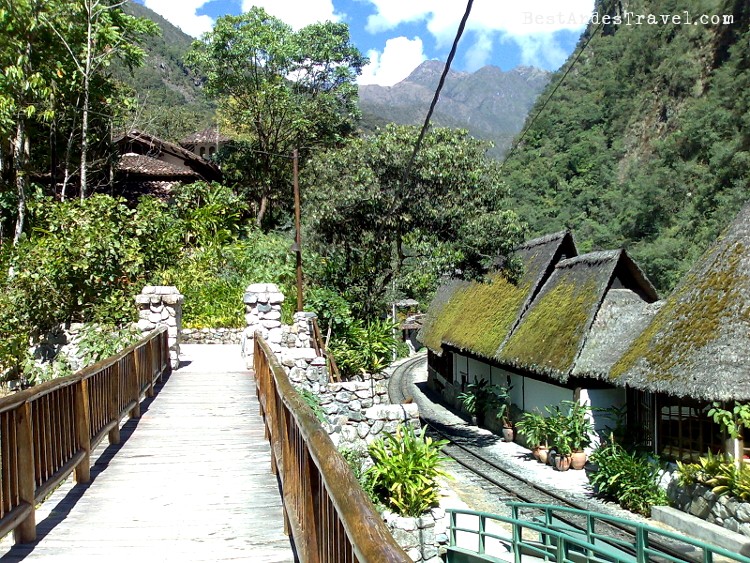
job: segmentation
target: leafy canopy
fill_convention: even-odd
[[[352,133],[359,115],[355,80],[367,60],[350,41],[348,28],[345,24],[328,22],[312,24],[296,32],[291,27],[256,6],[243,15],[219,17],[213,30],[194,43],[185,60],[204,76],[206,93],[218,101],[220,114],[226,123],[225,128],[241,141],[225,151],[227,177],[244,187],[257,204],[259,225],[273,200],[291,201],[291,153],[294,148],[335,145]]]
[[[501,208],[496,164],[485,157],[487,145],[460,130],[436,129],[429,132],[408,176],[404,179],[404,171],[414,146],[417,131],[411,127],[389,126],[377,135],[353,139],[340,148],[316,153],[303,178],[304,214],[308,237],[328,265],[324,280],[358,306],[357,314],[365,317],[384,308],[388,291],[395,290],[425,298],[435,289],[439,275],[460,273],[466,277],[476,278],[489,268],[498,255],[507,253],[520,242],[524,229],[516,214]]]

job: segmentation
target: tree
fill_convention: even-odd
[[[150,20],[133,16],[122,11],[122,2],[113,3],[107,0],[79,0],[66,5],[69,11],[66,19],[60,19],[56,22],[46,20],[65,48],[76,70],[74,78],[80,91],[81,133],[80,164],[80,198],[84,199],[88,191],[88,171],[89,161],[91,98],[111,85],[106,70],[115,58],[120,59],[129,69],[142,64],[145,53],[138,45],[140,38],[146,35],[158,34],[158,26]],[[105,79],[97,85],[96,81],[98,75]],[[98,91],[93,90],[98,85]]]
[[[247,188],[258,205],[256,220],[259,226],[263,222],[272,200],[290,186],[291,171],[290,156],[294,148],[305,150],[311,147],[329,147],[340,142],[353,132],[358,117],[356,77],[367,60],[350,41],[348,28],[345,24],[328,22],[310,25],[296,32],[289,26],[256,6],[243,15],[219,17],[213,30],[194,43],[186,59],[205,79],[206,94],[217,99],[225,131],[233,132],[240,142],[231,160],[241,164],[228,172],[235,182]]]
[[[404,178],[404,169],[411,155],[417,132],[414,128],[391,126],[374,136],[350,140],[344,147],[316,154],[303,177],[305,199],[303,208],[308,234],[318,253],[326,259],[328,283],[346,295],[358,308],[358,315],[368,317],[384,310],[386,293],[394,288],[422,297],[435,288],[441,274],[457,275],[475,279],[481,277],[500,255],[507,255],[521,240],[524,230],[515,213],[500,209],[498,202],[503,194],[497,188],[497,165],[485,157],[487,144],[472,138],[464,130],[436,129],[429,132],[408,176]]]

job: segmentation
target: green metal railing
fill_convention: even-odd
[[[449,509],[450,525],[450,541],[447,563],[465,563],[507,561],[511,555],[516,563],[521,563],[522,557],[529,556],[560,563],[600,562],[619,563],[646,563],[654,560],[677,563],[700,561],[704,563],[712,563],[717,555],[723,561],[750,563],[750,557],[692,538],[622,518],[571,508],[540,504],[508,503],[512,513],[510,517],[468,510]],[[618,539],[600,529],[607,525],[627,528],[634,536],[633,540]],[[585,522],[585,527],[575,528],[563,521],[572,518]],[[656,539],[659,544],[669,543],[675,548],[667,550],[658,547],[651,542]]]

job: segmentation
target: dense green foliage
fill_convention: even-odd
[[[389,365],[398,346],[398,341],[394,334],[394,325],[391,321],[376,319],[365,323],[359,320],[354,320],[337,332],[330,343],[329,348],[334,357],[343,377],[347,379],[365,374],[376,374],[381,372]]]
[[[194,43],[187,57],[188,63],[204,76],[206,93],[217,100],[221,117],[240,142],[228,147],[223,156],[227,177],[255,201],[258,225],[262,225],[271,206],[289,210],[292,170],[290,157],[293,149],[333,146],[353,132],[358,113],[355,79],[367,61],[350,41],[347,24],[327,22],[311,24],[297,31],[257,6],[239,16],[225,16],[218,19],[213,30]]]
[[[64,199],[77,192],[84,195],[106,179],[110,170],[112,126],[127,110],[129,100],[112,76],[109,65],[117,59],[127,68],[137,67],[142,61],[144,53],[139,45],[141,38],[158,30],[152,22],[126,14],[119,4],[89,0],[64,1],[58,0],[1,0],[0,5],[0,28],[5,31],[0,38],[0,193],[0,243],[11,236],[16,245],[24,231],[26,200],[31,198],[35,188],[32,180],[37,179],[40,186]]]
[[[426,428],[416,432],[410,425],[400,427],[395,434],[388,434],[370,444],[369,452],[374,464],[366,473],[372,490],[379,504],[403,516],[417,517],[438,504],[439,492],[438,477],[445,476],[440,465],[447,459],[439,453],[448,440],[433,440],[425,435]]]
[[[520,147],[505,161],[502,172],[510,195],[505,203],[527,221],[534,235],[572,228],[582,251],[626,246],[660,290],[670,289],[747,199],[750,176],[750,11],[746,3],[715,0],[655,1],[631,0],[625,9],[635,13],[733,14],[733,25],[676,24],[591,26],[583,36],[579,48],[593,35],[583,55],[526,134]],[[576,54],[551,81],[530,115],[535,116]],[[600,14],[617,15],[621,2],[600,0],[596,8]]]
[[[700,458],[698,463],[690,463],[684,464],[678,461],[678,483],[682,486],[687,486],[699,483],[711,488],[712,492],[718,495],[729,495],[743,502],[750,502],[750,467],[746,463],[738,462],[730,456],[718,455],[713,455],[709,452],[705,456]]]
[[[417,133],[415,128],[390,126],[375,136],[353,139],[341,148],[316,154],[303,177],[306,230],[316,250],[326,261],[325,284],[336,289],[356,306],[356,315],[367,316],[387,308],[388,303],[403,294],[427,299],[434,291],[440,275],[460,273],[468,277],[480,276],[499,254],[507,254],[521,240],[523,229],[515,214],[501,208],[496,164],[486,158],[486,145],[459,130],[435,129],[428,133],[412,167],[405,176]]]
[[[146,283],[175,284],[188,297],[185,303],[183,321],[186,326],[240,326],[244,324],[242,294],[248,284],[260,279],[279,284],[288,295],[294,279],[294,259],[289,250],[290,240],[282,235],[263,234],[245,226],[240,218],[242,205],[228,188],[214,184],[198,183],[174,189],[171,205],[149,197],[142,198],[135,209],[128,208],[123,201],[104,195],[95,195],[83,200],[56,202],[47,197],[36,200],[30,205],[30,232],[16,247],[5,246],[1,255],[0,300],[0,371],[24,365],[28,343],[61,323],[73,321],[121,324],[135,320],[134,297]],[[290,317],[290,301],[286,313]]]
[[[616,501],[624,508],[649,517],[652,506],[668,504],[666,491],[659,486],[661,471],[660,465],[644,454],[630,452],[614,441],[604,443],[595,450],[591,456],[591,461],[599,467],[590,477],[590,482],[599,496]]]

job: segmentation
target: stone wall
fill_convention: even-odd
[[[448,520],[446,513],[442,508],[435,508],[418,518],[402,517],[388,511],[383,512],[383,519],[397,542],[406,552],[414,563],[441,563],[443,560],[441,556],[445,551],[449,540],[447,532]]]
[[[242,354],[245,359],[247,368],[252,370],[254,350],[254,335],[256,331],[260,331],[263,337],[268,343],[274,353],[278,355],[281,350],[282,325],[281,320],[281,305],[284,300],[284,296],[275,284],[256,283],[248,286],[243,296],[243,301],[245,305],[245,319],[247,325],[242,336],[241,343]]]
[[[245,329],[229,328],[204,328],[202,329],[182,329],[181,338],[181,343],[186,344],[240,344],[244,333]]]
[[[676,480],[672,480],[667,490],[669,497],[674,506],[680,510],[729,530],[750,537],[750,503],[743,503],[728,495],[718,496],[711,491],[711,489],[701,484],[696,484],[685,487],[678,487]]]
[[[179,366],[180,342],[180,335],[182,328],[182,304],[185,297],[173,286],[145,286],[142,290],[141,294],[136,296],[135,301],[139,308],[139,316],[138,327],[142,332],[147,333],[153,330],[159,325],[166,325],[168,329],[168,338],[171,368],[176,370]]]

